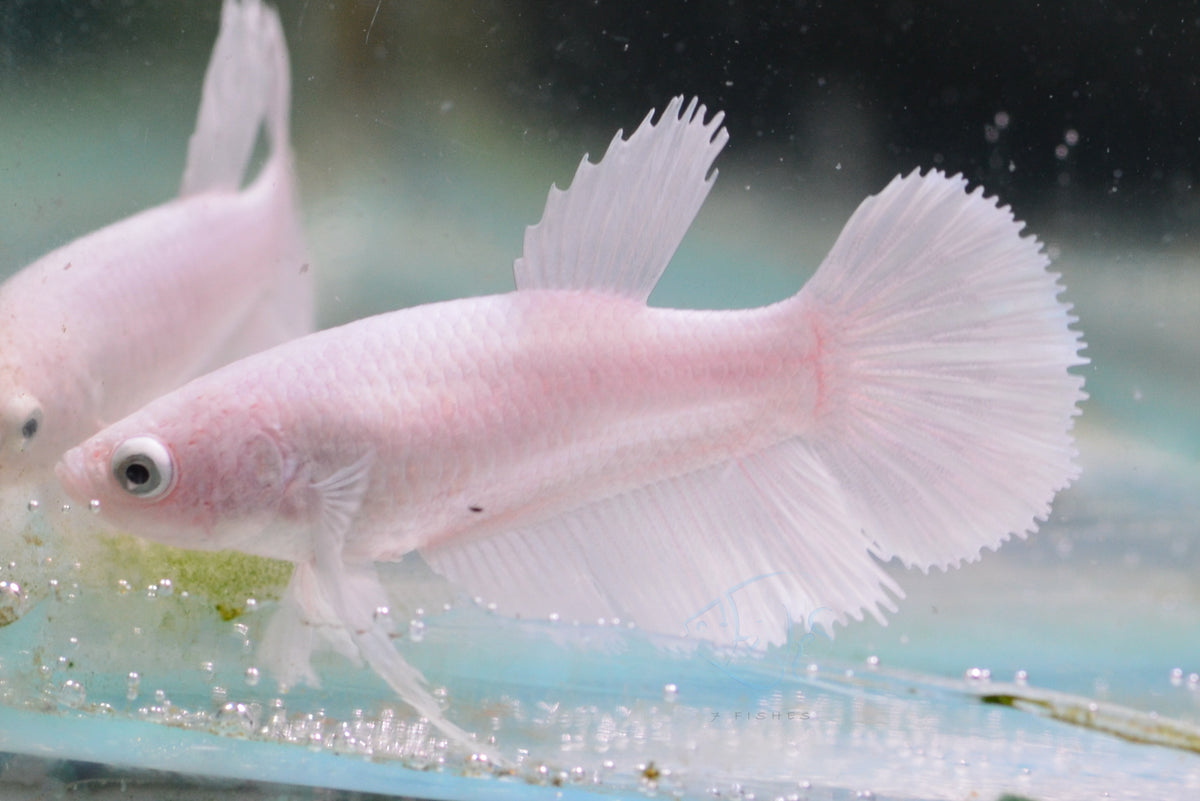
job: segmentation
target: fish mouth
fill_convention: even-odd
[[[94,467],[89,469],[89,461],[83,445],[67,451],[55,467],[56,477],[71,500],[81,503],[89,501],[95,497],[94,491],[98,484],[100,470]],[[91,465],[98,465],[98,461],[92,460]]]

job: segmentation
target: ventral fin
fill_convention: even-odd
[[[517,289],[585,289],[610,293],[645,302],[662,274],[714,183],[717,171],[709,169],[728,139],[721,111],[705,121],[706,108],[693,98],[684,108],[682,96],[672,100],[655,123],[652,110],[627,140],[619,130],[600,163],[592,164],[585,155],[568,190],[551,187],[541,222],[526,229],[523,256],[516,261],[514,268]]]

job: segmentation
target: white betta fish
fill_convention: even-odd
[[[313,301],[299,221],[288,128],[290,81],[286,48],[277,14],[254,0],[227,0],[222,10],[221,27],[206,77],[179,198],[79,238],[39,259],[0,285],[0,485],[52,483],[51,470],[66,449],[162,394],[217,366],[313,330]],[[271,149],[269,159],[252,185],[239,191],[259,129],[265,123]]]
[[[895,608],[887,593],[902,594],[874,557],[925,567],[953,565],[1036,528],[1055,494],[1077,475],[1070,429],[1081,397],[1080,340],[1047,259],[1006,209],[940,172],[899,177],[857,209],[818,272],[797,295],[768,307],[728,312],[650,308],[645,301],[716,179],[709,167],[728,138],[720,116],[676,98],[655,124],[650,115],[627,141],[618,133],[599,165],[583,160],[568,191],[552,189],[542,221],[527,231],[513,293],[433,304],[373,317],[302,338],[223,368],[157,400],[66,454],[58,473],[74,499],[99,501],[103,517],[128,531],[191,549],[231,549],[294,561],[297,569],[263,646],[285,682],[307,677],[314,630],[343,651],[360,653],[411,704],[447,731],[455,732],[389,641],[384,594],[372,563],[416,552],[461,588],[522,616],[629,619],[645,629],[719,639],[741,636],[735,626],[690,626],[697,612],[738,582],[747,583],[736,611],[759,627],[762,642],[783,642],[789,621],[824,606],[840,620]]]

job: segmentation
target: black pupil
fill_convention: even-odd
[[[140,486],[145,484],[150,478],[150,471],[144,464],[138,463],[133,463],[126,467],[125,472],[125,476],[131,486]]]
[[[24,424],[21,430],[23,436],[26,440],[31,438],[38,432],[38,422],[36,418],[29,418]]]

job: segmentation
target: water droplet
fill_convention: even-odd
[[[251,666],[246,669],[245,674],[245,681],[247,685],[252,687],[258,685],[260,678],[260,672],[258,668]]]
[[[409,620],[409,637],[414,642],[421,642],[424,638],[426,630],[426,625],[423,620],[415,619]]]

